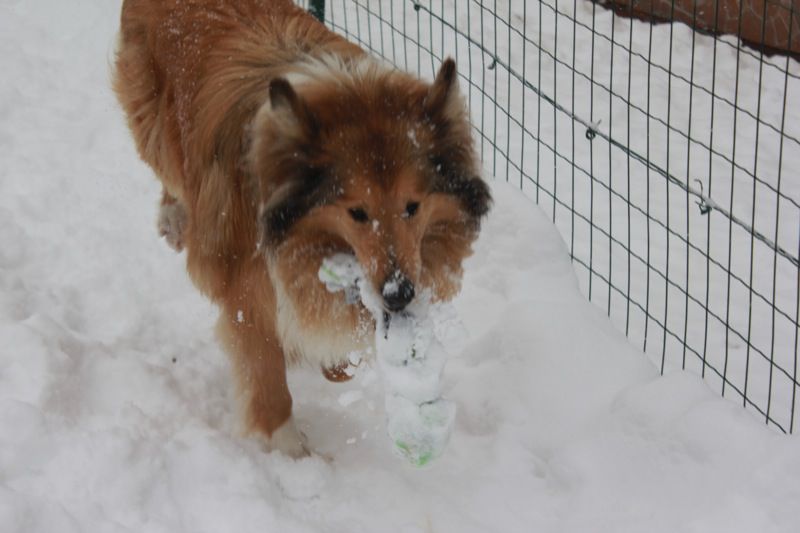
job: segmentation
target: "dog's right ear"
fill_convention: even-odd
[[[289,114],[297,123],[302,129],[305,134],[310,135],[315,133],[317,128],[317,121],[309,107],[302,97],[297,94],[289,82],[284,78],[279,77],[270,81],[269,88],[269,96],[271,109],[276,112],[283,112]]]

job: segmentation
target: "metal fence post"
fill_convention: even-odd
[[[321,22],[324,22],[325,16],[325,0],[309,0],[309,12],[314,16]]]

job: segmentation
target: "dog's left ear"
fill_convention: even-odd
[[[451,195],[460,199],[463,208],[475,227],[479,226],[481,218],[487,214],[492,202],[488,186],[480,176],[474,156],[471,134],[465,103],[458,90],[456,63],[449,57],[442,64],[423,102],[423,110],[434,131],[432,149],[429,157],[438,175],[432,186],[433,191]]]
[[[457,75],[455,62],[452,58],[448,58],[443,63],[439,70],[433,83],[429,89],[424,101],[424,111],[427,116],[434,119],[443,118],[447,118],[459,113],[464,113],[461,107],[462,103],[458,93]]]

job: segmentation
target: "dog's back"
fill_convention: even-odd
[[[220,292],[232,266],[229,260],[218,268],[208,268],[219,257],[243,257],[251,254],[257,237],[255,211],[242,162],[247,132],[244,127],[267,97],[269,81],[288,72],[295,62],[311,54],[335,53],[343,57],[363,54],[359,48],[334,34],[289,0],[238,0],[230,3],[216,0],[125,0],[122,9],[120,39],[113,87],[128,117],[140,156],[153,168],[165,187],[165,197],[177,198],[187,209],[189,221],[182,238],[188,249],[188,270],[199,287],[215,299],[223,296]]]

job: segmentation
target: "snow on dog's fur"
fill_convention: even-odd
[[[399,311],[423,290],[444,301],[459,290],[462,260],[467,256],[491,201],[488,189],[479,175],[463,99],[458,93],[454,61],[445,60],[432,85],[383,65],[286,0],[124,0],[114,86],[141,155],[164,184],[162,231],[174,246],[187,249],[187,270],[197,286],[222,308],[217,333],[234,362],[247,429],[262,433],[269,447],[297,456],[307,452],[292,419],[292,401],[286,382],[286,365],[303,361],[321,366],[329,379],[340,379],[349,353],[370,346],[374,324],[363,307],[347,304],[342,293],[329,293],[316,276],[323,258],[337,252],[353,253],[389,311]]]

